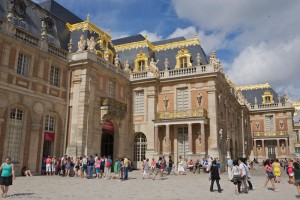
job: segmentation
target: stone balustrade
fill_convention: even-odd
[[[15,37],[22,40],[26,43],[31,45],[38,46],[39,40],[39,39],[29,34],[22,30],[17,28],[15,33]]]
[[[281,137],[279,136],[284,137],[288,137],[288,132],[286,131],[273,131],[269,132],[253,132],[253,136],[256,137]]]
[[[53,45],[49,45],[48,47],[48,51],[49,53],[57,56],[64,59],[67,59],[68,53],[67,51],[63,50],[60,48],[58,48]]]
[[[184,68],[174,69],[170,70],[160,71],[160,77],[158,77],[156,78],[165,79],[175,77],[187,76],[192,75],[201,74],[213,72],[215,71],[214,67],[211,65],[203,65],[199,66]],[[148,71],[144,71],[142,72],[136,72],[132,73],[130,79],[133,80],[141,80],[155,77],[152,72]]]
[[[202,108],[197,108],[199,109],[193,109],[181,110],[167,111],[161,112],[157,112],[155,115],[155,120],[172,119],[196,118],[203,117],[207,117],[207,110]]]
[[[129,74],[128,74],[121,69],[117,67],[108,61],[100,57],[96,54],[87,50],[86,51],[78,52],[72,54],[72,61],[76,61],[88,59],[93,61],[101,65],[101,67],[104,67],[115,73],[127,78],[129,78]]]
[[[289,108],[287,107],[291,107],[293,106],[289,103],[283,102],[281,103],[264,104],[252,105],[250,107],[250,110],[258,110],[274,108],[274,109],[279,108],[285,108],[283,107]]]

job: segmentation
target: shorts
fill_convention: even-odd
[[[52,165],[52,172],[55,172],[56,170],[56,169],[55,165]]]
[[[289,176],[292,177],[294,176],[294,173],[289,173]]]
[[[97,168],[95,169],[96,173],[100,173],[100,168]]]
[[[0,180],[0,185],[8,186],[12,185],[12,176],[6,177],[2,177],[1,175]]]
[[[51,172],[52,167],[51,164],[46,164],[46,172]]]

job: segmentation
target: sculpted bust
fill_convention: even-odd
[[[96,43],[94,39],[94,37],[91,37],[87,42],[88,46],[88,50],[93,51],[91,52],[95,52],[96,48],[95,50]]]

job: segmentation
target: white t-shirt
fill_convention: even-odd
[[[238,166],[233,166],[232,170],[232,174],[235,175],[240,175],[240,170]]]
[[[239,163],[239,169],[242,170],[242,176],[241,174],[242,178],[244,176],[246,176],[246,168],[244,164],[245,163],[241,163],[240,165]]]

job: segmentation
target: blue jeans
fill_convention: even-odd
[[[88,177],[86,178],[92,179],[93,177],[93,166],[88,166]]]
[[[124,180],[128,180],[128,167],[124,167]]]

